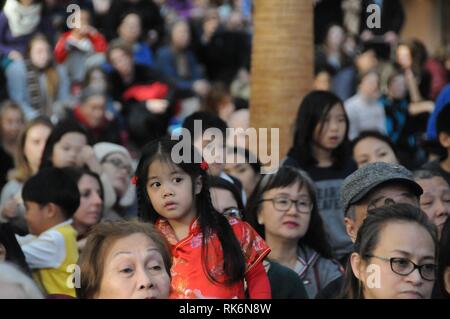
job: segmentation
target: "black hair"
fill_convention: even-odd
[[[4,247],[6,251],[6,256],[5,260],[15,264],[17,266],[29,276],[31,277],[31,272],[26,261],[24,254],[15,236],[13,228],[10,223],[0,223],[0,242]]]
[[[364,131],[359,134],[352,142],[352,151],[353,151],[355,147],[360,141],[365,139],[368,138],[372,138],[377,139],[387,144],[392,150],[395,156],[398,158],[396,148],[391,139],[387,136],[377,131],[367,130],[369,131]]]
[[[221,177],[217,176],[208,176],[209,180],[209,187],[212,188],[217,188],[227,190],[232,194],[234,199],[236,200],[238,208],[242,213],[244,209],[244,204],[243,204],[241,192],[238,186],[231,182]]]
[[[450,135],[450,103],[448,103],[443,106],[437,117],[436,126],[436,130],[438,135],[441,133],[445,133],[449,135]]]
[[[195,130],[194,121],[201,121],[202,130],[201,133],[203,134],[207,129],[212,128],[216,128],[220,130],[225,138],[226,135],[227,125],[221,118],[214,114],[210,112],[203,111],[199,111],[192,114],[185,119],[183,123],[183,128],[187,129],[190,132],[192,141],[196,139],[199,136],[194,136]]]
[[[306,167],[317,164],[317,159],[315,159],[313,154],[314,132],[316,126],[322,123],[332,108],[337,104],[341,106],[344,111],[346,124],[346,130],[344,139],[338,147],[332,151],[333,161],[333,166],[339,168],[343,166],[348,158],[349,152],[349,143],[348,139],[349,121],[341,99],[334,94],[327,91],[315,90],[306,95],[300,105],[296,120],[294,137],[293,141],[293,145],[289,152],[289,156],[296,160],[302,167]]]
[[[80,195],[77,184],[61,169],[53,167],[41,169],[39,172],[26,181],[22,190],[22,200],[36,203],[40,205],[44,205],[52,203],[58,206],[64,215],[65,219],[71,218],[78,208],[80,203]]]
[[[361,259],[366,260],[371,255],[378,245],[380,238],[380,234],[386,224],[397,221],[415,223],[423,227],[430,235],[435,245],[435,256],[438,257],[438,248],[437,231],[436,226],[429,221],[427,215],[417,207],[407,204],[400,203],[374,209],[368,211],[368,216],[366,217],[358,231],[356,240],[354,246],[354,252],[358,253]],[[341,297],[347,299],[363,299],[363,288],[359,279],[354,274],[349,260],[344,278],[344,284],[341,293]]]
[[[322,219],[319,214],[316,191],[313,182],[305,171],[289,166],[282,166],[276,173],[272,174],[263,175],[249,199],[247,205],[244,218],[258,233],[261,237],[265,238],[265,230],[264,226],[258,223],[258,215],[261,209],[261,203],[264,193],[272,189],[287,187],[299,182],[301,188],[305,187],[309,195],[312,205],[311,217],[308,229],[303,237],[298,240],[298,245],[306,245],[313,249],[325,258],[333,258],[331,248],[329,244],[327,236],[325,232]]]
[[[441,298],[450,299],[450,292],[446,290],[444,279],[444,275],[446,270],[450,267],[450,218],[448,218],[443,228],[441,235],[439,247],[439,251],[440,255],[439,254],[437,273],[436,283],[436,287],[439,293]]]
[[[86,138],[89,145],[92,145],[91,137],[86,129],[75,121],[71,120],[63,120],[56,125],[53,129],[51,133],[48,138],[43,151],[40,169],[53,166],[52,160],[53,150],[56,143],[58,143],[63,136],[68,133],[78,133],[83,134]]]
[[[166,138],[159,138],[147,144],[143,149],[136,171],[136,192],[137,196],[139,217],[144,221],[154,223],[161,217],[152,205],[146,189],[147,187],[148,171],[151,164],[156,160],[160,160],[170,165],[174,165],[180,168],[191,177],[193,186],[192,195],[195,199],[195,203],[200,229],[203,234],[202,241],[202,259],[205,272],[210,280],[215,283],[225,284],[229,284],[243,280],[245,272],[245,260],[239,243],[227,219],[221,214],[216,211],[213,207],[209,190],[209,178],[207,173],[195,159],[201,159],[200,155],[195,149],[191,141],[177,140],[173,140]],[[215,233],[217,235],[222,247],[224,259],[223,269],[228,279],[221,283],[210,271],[207,242],[210,236]],[[175,164],[171,157],[172,152],[174,148],[179,146],[179,142],[184,143],[184,148],[180,150],[180,156],[184,157],[191,156],[188,159],[183,158],[179,164]],[[194,190],[195,180],[200,176],[202,183],[202,188],[199,194],[195,195]],[[188,154],[184,153],[187,149]]]

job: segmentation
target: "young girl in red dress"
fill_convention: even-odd
[[[190,142],[162,139],[158,139],[145,146],[137,168],[135,181],[137,192],[140,217],[155,224],[169,242],[173,257],[173,265],[171,269],[172,280],[170,298],[271,298],[270,285],[262,261],[270,251],[269,247],[250,225],[235,218],[227,218],[214,210],[210,196],[206,163],[194,160],[201,158]],[[177,153],[182,144],[184,154]]]

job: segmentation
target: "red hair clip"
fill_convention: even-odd
[[[208,170],[209,166],[207,162],[203,160],[200,164],[200,168],[205,171]]]
[[[133,176],[131,179],[131,184],[136,185],[138,181],[138,176]]]

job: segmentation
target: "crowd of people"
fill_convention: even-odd
[[[227,128],[249,128],[250,62],[253,0],[91,0],[69,1],[33,0],[4,0],[0,20],[0,298],[128,298],[397,299],[450,298],[450,82],[450,50],[443,48],[438,55],[429,54],[422,41],[400,37],[406,14],[400,0],[314,0],[315,73],[310,90],[299,103],[289,152],[274,173],[262,174],[262,165],[245,140],[231,146]],[[366,7],[374,3],[381,7],[381,29],[368,28]],[[184,146],[182,161],[173,158],[181,142]],[[224,138],[214,138],[204,132],[215,128]],[[66,12],[68,4],[78,4],[76,11]]]

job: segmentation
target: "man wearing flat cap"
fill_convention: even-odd
[[[344,220],[347,232],[354,243],[358,230],[367,216],[369,210],[396,203],[404,203],[413,205],[419,207],[419,199],[424,190],[414,181],[413,174],[403,166],[396,164],[378,162],[364,165],[347,177],[342,184],[341,193],[341,201],[344,211]],[[339,293],[343,283],[342,276],[325,287],[315,298],[322,299],[335,298]]]

